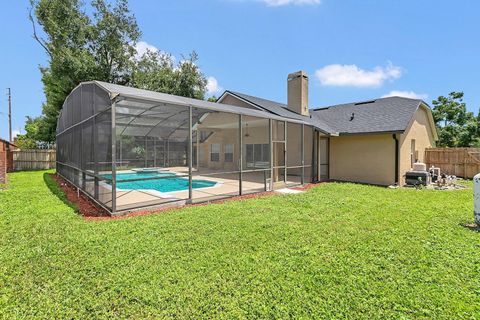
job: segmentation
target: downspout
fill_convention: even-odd
[[[399,141],[396,134],[393,134],[392,136],[395,142],[395,175],[394,173],[395,181],[395,185],[399,185]]]

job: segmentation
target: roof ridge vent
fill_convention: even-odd
[[[371,104],[376,102],[376,100],[371,100],[369,101],[365,101],[356,103],[353,105],[358,105]]]
[[[333,106],[328,106],[324,107],[320,107],[314,108],[312,109],[313,111],[324,110],[329,109]]]

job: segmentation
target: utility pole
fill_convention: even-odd
[[[12,133],[12,125],[11,108],[11,88],[7,88],[8,102],[8,106],[9,110],[8,110],[9,128],[9,141],[12,142],[13,142]]]

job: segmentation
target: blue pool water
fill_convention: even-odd
[[[117,182],[147,178],[154,178],[159,177],[157,178],[175,176],[175,174],[176,173],[164,171],[166,172],[161,171],[163,172],[141,172],[121,173],[117,173]],[[106,179],[110,180],[112,179],[112,175],[110,174],[106,174],[102,176],[106,178]]]
[[[117,174],[117,188],[122,189],[156,190],[162,192],[167,192],[188,190],[189,184],[188,178],[180,177],[174,177],[176,173],[168,172],[156,172],[140,173],[134,172],[136,173],[121,173]],[[195,179],[191,181],[193,189],[209,187],[215,186],[216,182],[205,180],[199,180]],[[131,180],[141,179],[146,177],[150,180],[136,181]],[[104,175],[104,178],[111,179],[111,175]]]

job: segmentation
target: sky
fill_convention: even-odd
[[[179,59],[194,50],[199,54],[199,66],[208,79],[208,95],[219,95],[226,89],[237,91],[281,102],[286,102],[286,81],[288,73],[303,70],[309,74],[309,102],[310,108],[371,99],[391,95],[421,98],[428,103],[440,95],[446,95],[452,91],[464,91],[468,110],[478,113],[480,105],[480,1],[404,0],[213,0],[130,0],[130,7],[143,34],[138,50],[149,48],[170,53]],[[0,52],[0,137],[8,138],[7,97],[5,88],[10,87],[12,91],[13,131],[22,133],[26,116],[37,116],[41,114],[41,105],[45,100],[38,66],[48,65],[47,55],[32,37],[32,29],[28,17],[29,0],[0,1],[0,40],[2,44]]]

